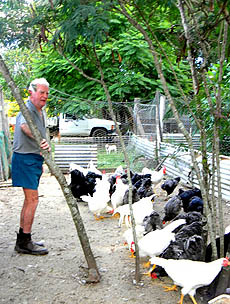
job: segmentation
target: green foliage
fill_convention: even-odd
[[[20,90],[21,94],[23,98],[27,97],[28,95],[26,90],[33,74],[31,71],[32,69],[31,62],[31,58],[33,55],[31,51],[27,49],[15,48],[17,49],[5,49],[3,55],[4,59],[7,63],[8,68],[14,78],[14,80],[17,84]],[[2,77],[0,74],[0,86],[3,87],[4,95],[5,98],[9,100],[14,100],[12,96],[12,94],[8,87],[8,85]]]

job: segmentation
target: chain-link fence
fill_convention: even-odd
[[[182,134],[176,134],[178,135],[170,138],[169,134],[165,137],[165,133],[179,133],[176,121],[171,118],[164,121],[165,110],[168,106],[167,101],[163,95],[157,93],[155,97],[152,101],[146,103],[136,98],[133,103],[112,103],[113,111],[117,121],[120,125],[120,129],[122,134],[122,139],[128,152],[131,169],[135,170],[137,169],[141,170],[145,166],[150,167],[154,169],[159,161],[157,153],[157,144],[165,139],[169,142],[181,143],[186,142]],[[101,169],[114,170],[120,165],[125,166],[125,160],[120,140],[118,136],[95,137],[75,137],[62,137],[56,138],[56,142],[68,144],[82,145],[97,144],[97,166]],[[111,119],[111,115],[107,105],[103,107],[102,106],[101,102],[98,102],[97,113],[97,117],[105,119]],[[191,125],[187,117],[183,117],[182,119],[187,129],[191,130]],[[146,140],[146,144],[142,147],[134,138],[134,134],[138,139],[138,137]],[[151,145],[155,145],[155,148]]]

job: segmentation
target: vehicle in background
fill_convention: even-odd
[[[111,120],[102,119],[94,118],[86,118],[86,117],[79,119],[75,116],[71,114],[61,113],[57,120],[56,117],[47,119],[47,127],[49,128],[51,137],[53,133],[58,131],[60,136],[83,136],[100,137],[104,137],[113,135],[117,135],[115,123]]]

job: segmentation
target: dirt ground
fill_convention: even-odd
[[[126,230],[125,226],[118,228],[118,218],[107,218],[97,222],[90,212],[86,203],[78,202],[79,208],[101,276],[101,281],[96,284],[85,284],[84,278],[87,265],[69,209],[63,197],[60,187],[55,178],[46,172],[42,177],[39,189],[40,201],[33,226],[33,240],[45,240],[45,244],[49,250],[49,254],[45,256],[18,255],[14,250],[16,235],[15,231],[18,231],[19,218],[23,197],[22,188],[0,187],[0,283],[0,303],[37,304],[63,303],[68,304],[76,303],[83,304],[112,304],[133,303],[176,304],[180,297],[180,290],[168,292],[164,291],[163,285],[171,285],[172,281],[167,276],[162,279],[151,280],[148,276],[143,275],[140,284],[134,284],[135,260],[129,257],[130,253],[123,243],[122,234]],[[165,194],[161,192],[155,203],[155,210],[162,210],[165,203]],[[227,201],[224,207],[226,226],[229,222],[230,214],[230,205]],[[193,303],[189,297],[185,295],[184,304]],[[199,304],[204,303],[201,298],[197,297]],[[141,273],[147,271],[141,267]]]

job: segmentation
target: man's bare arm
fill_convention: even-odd
[[[29,137],[33,139],[34,139],[34,138],[30,129],[28,125],[24,123],[24,124],[21,125],[21,128],[24,133]],[[50,153],[51,149],[47,141],[45,140],[47,139],[42,139],[41,143],[40,144],[40,148],[41,148],[45,150],[47,149]]]

